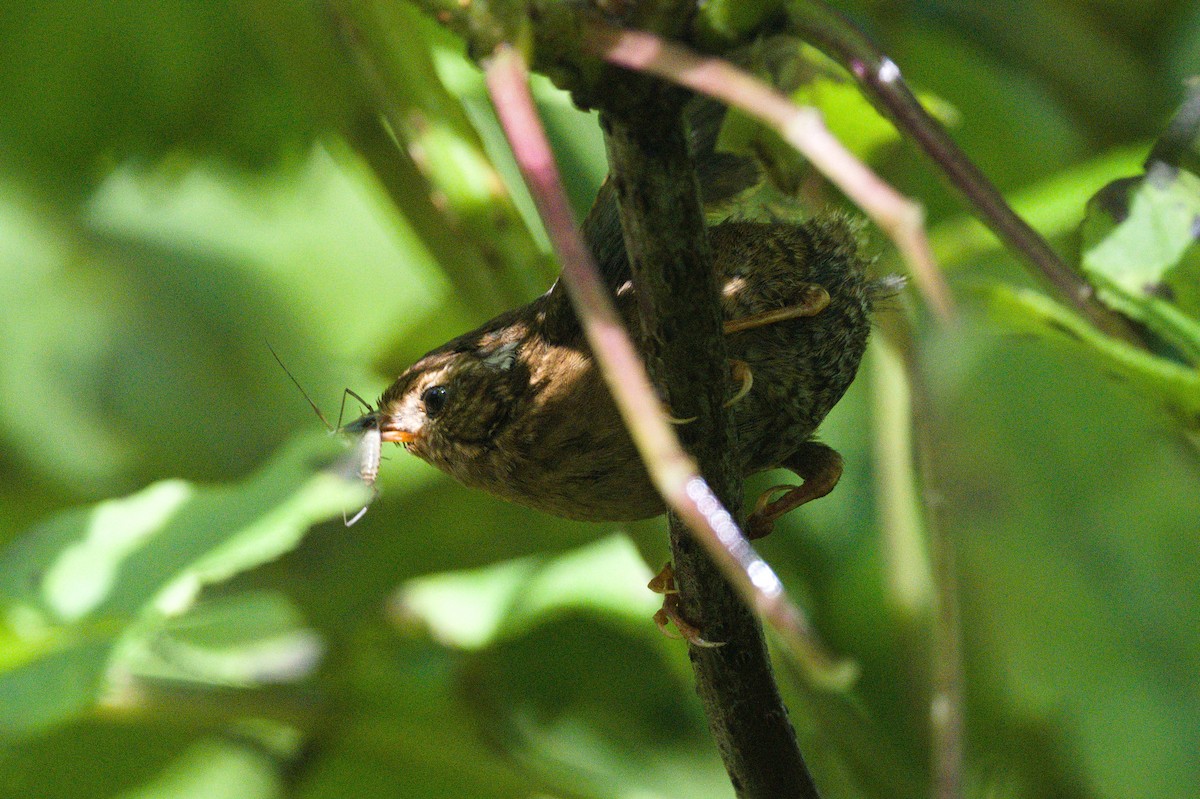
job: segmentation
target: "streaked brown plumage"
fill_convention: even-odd
[[[407,450],[466,484],[511,501],[568,518],[598,521],[644,519],[664,511],[605,386],[560,284],[545,295],[433,350],[402,374],[383,394],[374,415],[384,440],[403,443]],[[841,218],[825,218],[802,224],[727,222],[709,229],[726,322],[801,303],[815,283],[829,293],[830,304],[815,315],[771,323],[728,334],[729,356],[748,364],[754,378],[750,392],[733,406],[745,475],[785,464],[808,478],[796,459],[815,447],[810,443],[817,427],[852,381],[867,341],[872,303],[882,286],[868,279],[853,227]],[[631,324],[637,303],[631,283],[617,286],[617,306]]]
[[[399,444],[462,482],[511,501],[568,518],[599,521],[631,520],[655,516],[664,510],[598,371],[563,287],[557,283],[547,294],[431,351],[396,379],[372,411],[346,428]],[[869,280],[854,225],[835,215],[797,224],[732,221],[708,230],[727,325],[770,310],[800,309],[801,316],[727,333],[729,357],[748,364],[753,380],[750,391],[733,405],[744,474],[784,465],[804,478],[804,484],[771,503],[765,495],[749,520],[748,535],[766,535],[777,516],[832,489],[841,473],[841,460],[833,450],[812,440],[818,425],[852,382],[867,341],[873,300],[896,289],[896,282]],[[710,211],[756,183],[760,174],[752,159],[718,151],[715,144],[725,110],[716,103],[696,100],[688,110],[698,182],[705,205]],[[630,329],[636,329],[636,303],[612,185],[605,183],[583,226],[584,236]]]

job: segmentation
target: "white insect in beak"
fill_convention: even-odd
[[[378,494],[375,484],[381,461],[382,437],[378,422],[378,413],[373,411],[340,428],[344,432],[359,435],[359,440],[355,446],[353,458],[347,461],[354,468],[356,475],[366,485],[372,489],[373,497],[353,516],[348,518],[344,517],[344,523],[348,527],[357,522],[367,511],[371,503]]]
[[[379,491],[375,485],[381,461],[382,435],[379,426],[379,412],[348,387],[344,391],[337,426],[331,425],[319,408],[284,364],[269,342],[267,346],[276,361],[300,392],[321,421],[331,433],[359,434],[359,439],[354,448],[353,456],[342,461],[344,467],[337,470],[348,479],[359,479],[373,491],[372,498],[351,517],[343,516],[345,526],[351,526],[364,516]],[[367,413],[342,427],[341,422],[347,396],[351,396],[365,407]]]

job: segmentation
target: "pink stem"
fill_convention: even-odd
[[[774,570],[752,549],[728,512],[699,473],[694,461],[683,449],[669,423],[645,369],[599,275],[599,271],[578,230],[529,89],[527,68],[521,55],[509,45],[501,45],[485,63],[487,86],[502,126],[561,263],[563,281],[603,375],[651,477],[668,506],[682,518],[747,603],[780,634],[798,660],[813,667],[815,676],[840,683],[850,678],[846,668],[836,663],[820,647],[800,610],[791,602]]]
[[[897,192],[862,163],[827,130],[817,110],[798,106],[777,90],[725,60],[700,55],[650,33],[592,24],[584,40],[604,59],[627,68],[647,72],[718,99],[749,114],[771,127],[833,182],[895,241],[927,302],[944,322],[952,320],[955,312],[951,295],[940,270],[936,266],[923,226],[924,213],[920,205]]]

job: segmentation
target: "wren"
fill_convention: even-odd
[[[429,352],[399,376],[383,394],[374,410],[347,427],[379,434],[373,441],[394,442],[465,484],[510,501],[567,518],[594,521],[627,521],[657,516],[666,510],[618,413],[561,282],[529,304],[507,312]],[[841,459],[834,450],[813,440],[817,427],[851,383],[865,349],[874,302],[899,288],[896,279],[869,279],[855,224],[838,215],[826,215],[801,223],[726,221],[708,229],[732,368],[743,386],[731,399],[743,475],[783,466],[803,477],[803,485],[772,488],[761,497],[746,526],[749,537],[765,535],[780,515],[831,490],[841,475]],[[697,180],[706,209],[717,207],[759,182],[759,169],[752,159],[719,151],[716,144],[725,108],[711,101],[695,101],[687,111]],[[583,233],[628,329],[637,330],[637,299],[617,213],[615,190],[606,182],[583,224]]]
[[[434,349],[406,370],[383,394],[370,418],[384,441],[395,442],[464,484],[513,502],[570,519],[616,521],[650,518],[665,511],[606,387],[560,282],[544,295]],[[748,524],[751,537],[765,534],[781,513],[831,490],[841,473],[841,460],[835,451],[813,440],[815,429],[851,383],[867,343],[873,302],[890,286],[868,278],[853,224],[834,215],[798,224],[729,221],[710,228],[709,235],[721,298],[729,355],[742,379],[742,390],[732,400],[744,475],[782,466],[794,471],[806,481],[773,502],[764,494]],[[629,327],[636,325],[636,288],[627,280],[615,288],[616,305]]]

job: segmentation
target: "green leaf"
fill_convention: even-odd
[[[1196,243],[1200,227],[1200,176],[1155,162],[1144,177],[1121,180],[1109,184],[1092,198],[1082,227],[1084,272],[1097,288],[1101,300],[1127,316],[1148,326],[1193,363],[1200,363],[1200,246]]]
[[[1135,388],[1156,398],[1188,427],[1200,430],[1200,373],[1171,360],[1148,353],[1100,333],[1078,315],[1039,292],[998,284],[989,290],[988,297],[993,318],[1013,328],[1063,340],[1095,359],[1107,371],[1125,379]]]
[[[284,786],[275,761],[261,746],[233,740],[207,739],[198,742],[148,784],[134,790],[120,794],[119,799],[193,799],[201,796],[207,799],[274,799],[285,796]]]
[[[61,634],[53,641],[28,641],[6,630],[0,644],[6,654],[4,667],[0,674],[0,741],[32,733],[84,712],[95,700],[102,688],[104,672],[112,648],[112,636],[102,634],[102,630],[77,630]],[[19,663],[11,663],[10,657],[28,655]]]
[[[481,569],[430,576],[410,581],[400,590],[396,604],[402,618],[420,620],[443,645],[475,650],[527,631],[547,617],[572,609],[589,609],[606,616],[628,619],[635,624],[645,624],[661,603],[645,586],[651,575],[633,544],[624,535],[615,535],[553,559],[533,557],[512,560]],[[591,578],[597,573],[604,576],[603,581]]]
[[[289,598],[277,592],[253,591],[201,602],[182,617],[167,620],[161,631],[152,636],[141,637],[121,655],[123,664],[138,677],[233,687],[249,687],[297,680],[311,672],[324,650],[324,643],[317,633],[305,627],[299,612]]]
[[[95,701],[104,685],[104,675],[118,651],[134,650],[163,631],[171,618],[187,611],[202,588],[273,559],[293,548],[310,525],[337,516],[367,499],[367,488],[330,468],[346,458],[342,444],[325,435],[296,440],[247,481],[233,486],[199,487],[180,481],[160,482],[132,496],[65,513],[16,538],[0,558],[0,734],[27,734],[82,712]]]
[[[18,169],[54,197],[77,201],[103,174],[103,163],[127,157],[157,159],[186,142],[194,152],[209,152],[249,166],[276,162],[288,152],[287,143],[305,142],[324,129],[323,123],[344,116],[349,102],[342,71],[313,45],[288,54],[295,60],[318,59],[324,78],[319,109],[297,101],[297,95],[261,55],[252,27],[245,25],[238,8],[228,2],[148,4],[126,0],[53,6],[14,4],[0,5],[0,36],[6,44],[0,54],[0,138],[6,143],[0,155],[0,169]],[[275,16],[272,24],[291,33],[309,33],[312,18],[293,7],[291,14]]]

